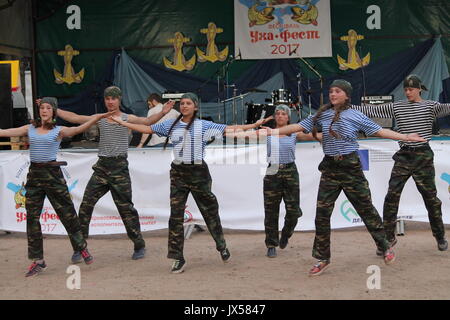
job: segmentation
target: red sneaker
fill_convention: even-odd
[[[329,267],[330,263],[330,261],[328,260],[320,260],[310,269],[309,274],[309,276],[317,276],[319,275]]]
[[[392,247],[390,248],[384,252],[384,259],[386,265],[390,264],[395,261],[395,254],[392,248]]]

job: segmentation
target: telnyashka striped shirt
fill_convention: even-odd
[[[436,118],[442,117],[450,115],[450,104],[442,104],[436,101],[424,100],[417,102],[410,102],[406,100],[402,100],[397,102],[377,105],[371,105],[369,104],[360,106],[352,105],[352,108],[360,111],[369,117],[386,118],[395,119],[398,130],[401,134],[417,133],[422,137],[429,141],[432,136],[432,131],[433,123]],[[418,146],[426,144],[428,142],[407,142],[399,141],[400,147],[404,145],[411,146]]]
[[[297,137],[295,133],[288,136],[281,137],[271,136],[267,136],[267,159],[268,163],[273,164],[284,164],[291,163],[295,161],[295,152]]]
[[[184,129],[188,126],[181,120],[177,122],[170,135],[171,140],[173,145],[174,159],[175,162],[192,163],[202,163],[205,155],[205,151],[206,143],[214,137],[222,139],[226,126],[223,124],[217,124],[210,121],[195,119],[188,131]],[[152,125],[151,128],[158,136],[168,136],[171,125],[175,122],[174,118],[161,123]]]
[[[57,153],[61,142],[58,138],[61,128],[60,126],[57,126],[45,134],[39,134],[34,126],[35,125],[29,125],[28,132],[29,141],[30,145],[30,162],[45,162],[52,161],[56,160]]]
[[[98,123],[100,134],[99,147],[98,156],[109,157],[126,156],[128,151],[129,139],[129,129],[117,123],[109,123],[106,119],[102,118]],[[127,121],[128,117],[128,114],[122,113],[120,118],[124,121]]]
[[[333,130],[339,134],[339,138],[336,138],[331,135],[329,131],[332,120],[335,114],[334,109],[328,109],[321,114],[317,121],[317,125],[322,128],[323,137],[322,141],[322,145],[325,155],[332,156],[349,154],[360,149],[357,141],[358,133],[361,129],[368,136],[372,135],[383,128],[362,113],[356,110],[348,109],[341,112],[340,119],[333,124]],[[313,128],[313,119],[314,115],[312,115],[298,123],[308,132],[311,132]]]

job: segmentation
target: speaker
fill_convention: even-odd
[[[0,129],[5,129],[13,127],[13,119],[12,108],[13,106],[11,90],[11,64],[0,64],[0,125]]]
[[[13,125],[15,128],[23,126],[29,124],[28,113],[28,109],[26,108],[13,108]]]

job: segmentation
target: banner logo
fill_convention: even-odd
[[[163,61],[165,66],[170,69],[173,69],[178,71],[182,71],[187,70],[189,71],[193,69],[196,63],[196,55],[194,55],[188,60],[184,57],[183,52],[183,48],[184,44],[189,42],[192,40],[186,37],[180,32],[175,32],[174,38],[168,39],[168,42],[173,44],[174,51],[173,60],[174,61],[170,61],[167,57],[163,57]]]
[[[357,223],[361,221],[361,220],[355,209],[351,206],[351,203],[347,200],[345,200],[341,205],[340,210],[342,215],[348,222]],[[351,219],[349,215],[353,215],[358,218],[355,218]]]
[[[357,42],[364,39],[364,35],[359,35],[354,29],[350,29],[347,36],[340,37],[340,40],[347,42],[348,50],[348,54],[347,61],[338,55],[337,56],[338,61],[339,65],[339,69],[344,70],[350,69],[355,70],[364,66],[368,65],[370,62],[370,53],[367,54],[362,60],[357,51],[356,46]]]
[[[58,51],[58,55],[64,57],[64,61],[65,65],[63,74],[59,73],[56,69],[53,70],[55,78],[55,82],[58,84],[66,83],[70,85],[73,83],[81,83],[84,77],[85,71],[84,67],[79,73],[75,73],[74,69],[72,65],[72,61],[73,57],[79,55],[80,52],[76,50],[69,44],[65,46],[65,50]]]
[[[223,28],[219,28],[212,22],[208,23],[208,28],[201,29],[199,33],[206,34],[208,42],[206,52],[203,51],[197,47],[196,50],[198,57],[198,62],[204,62],[208,61],[213,63],[217,61],[225,61],[228,56],[228,52],[229,50],[228,46],[220,52],[215,42],[216,35],[223,32]]]
[[[441,179],[449,184],[448,189],[449,194],[450,192],[450,174],[446,173],[444,173],[441,175]]]

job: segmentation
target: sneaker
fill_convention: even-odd
[[[144,258],[146,251],[146,249],[144,248],[140,248],[142,249],[134,250],[134,252],[132,256],[132,260],[136,260]]]
[[[231,255],[228,249],[226,248],[220,252],[220,256],[221,256],[223,262],[226,263],[230,261],[231,259]]]
[[[386,265],[390,264],[395,261],[395,254],[392,248],[392,247],[390,248],[384,252],[384,259]]]
[[[47,267],[44,260],[42,263],[37,263],[36,261],[32,263],[28,270],[28,271],[25,276],[27,277],[34,276],[44,271]]]
[[[447,251],[448,249],[448,241],[446,239],[442,239],[437,241],[438,245],[438,250],[441,251]]]
[[[330,263],[330,261],[328,260],[318,260],[318,262],[311,268],[309,272],[309,276],[317,276],[319,275],[329,267]]]
[[[378,256],[383,257],[384,255],[384,251],[382,249],[378,248],[377,247],[376,254]],[[392,240],[394,241],[389,242],[389,247],[391,248],[397,244],[397,239]]]
[[[82,260],[81,252],[77,251],[74,251],[74,252],[71,258],[71,262],[74,264],[76,264],[81,263],[83,259]]]
[[[283,236],[280,237],[279,245],[280,249],[285,249],[287,246],[288,242],[288,238]]]
[[[85,264],[92,264],[94,262],[94,258],[93,257],[89,252],[87,248],[84,248],[80,253],[82,257],[84,260]]]
[[[267,253],[267,257],[271,258],[275,258],[277,256],[276,249],[275,247],[270,247],[272,248],[268,248]]]
[[[184,259],[180,260],[174,260],[173,264],[172,265],[171,273],[175,273],[174,274],[178,273],[182,273],[184,270],[184,266],[185,268],[186,263]]]

